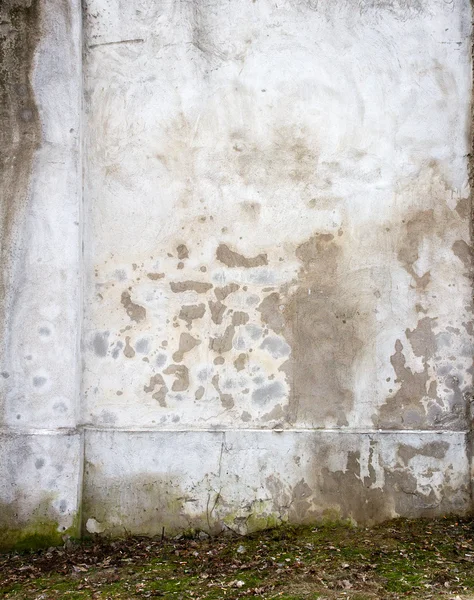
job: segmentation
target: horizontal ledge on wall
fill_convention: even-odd
[[[113,428],[84,426],[83,430],[90,432],[142,433],[166,434],[187,433],[236,433],[240,432],[245,433],[280,434],[287,433],[319,433],[342,434],[352,434],[356,435],[365,434],[427,434],[431,435],[440,434],[469,434],[470,430],[429,430],[387,429],[383,430],[375,429],[330,429],[302,428],[269,429],[249,428],[237,428],[215,429],[211,428],[205,429],[194,428],[178,429],[133,428]]]
[[[433,435],[450,434],[455,435],[472,433],[467,429],[460,430],[442,429],[425,429],[421,430],[399,429],[370,429],[342,428],[338,429],[300,428],[269,429],[253,428],[231,428],[221,429],[205,428],[167,429],[145,428],[128,428],[80,426],[74,428],[47,429],[43,428],[0,428],[0,435],[56,435],[61,436],[80,435],[83,431],[90,432],[145,433],[161,434],[194,433],[231,433],[246,432],[268,434],[299,433],[318,433],[358,435],[363,434],[385,434],[389,435],[398,434],[426,434]]]

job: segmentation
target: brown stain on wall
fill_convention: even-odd
[[[40,38],[41,4],[40,0],[3,0],[0,4],[0,199],[0,258],[1,262],[0,277],[0,333],[2,340],[8,339],[10,307],[8,297],[14,267],[13,263],[23,249],[18,231],[22,223],[27,207],[30,178],[35,154],[41,142],[41,131],[40,120],[31,80],[36,48]]]
[[[176,362],[181,362],[183,359],[185,354],[190,351],[198,345],[201,344],[201,340],[195,338],[188,333],[184,332],[180,334],[179,345],[178,351],[173,354],[173,360]]]
[[[232,348],[233,339],[235,334],[235,328],[233,325],[229,325],[222,336],[211,337],[209,343],[209,348],[219,354],[229,352]]]
[[[362,337],[364,314],[360,313],[353,293],[345,289],[345,261],[342,238],[336,238],[331,234],[317,233],[296,248],[296,255],[302,266],[299,272],[296,289],[289,294],[274,292],[268,295],[258,307],[262,319],[275,333],[282,334],[292,349],[289,359],[282,368],[286,373],[291,387],[287,419],[291,422],[301,422],[322,427],[327,419],[334,421],[340,426],[348,425],[347,414],[353,406],[353,364],[364,345]],[[361,273],[360,286],[366,284]]]
[[[216,324],[221,324],[223,319],[224,314],[227,307],[223,303],[219,301],[215,302],[211,300],[208,302],[211,313],[211,317],[212,321]]]
[[[239,285],[234,283],[231,283],[227,285],[222,287],[216,287],[214,291],[216,297],[218,301],[226,300],[224,299],[231,294],[239,290],[240,286]]]
[[[158,401],[161,407],[166,407],[166,396],[168,389],[164,380],[161,374],[154,374],[150,379],[149,385],[144,387],[144,391],[147,393],[152,393],[152,398]]]
[[[189,371],[187,367],[183,365],[172,364],[163,371],[164,375],[165,374],[175,375],[175,380],[172,385],[172,391],[178,392],[187,390],[189,386]]]
[[[216,251],[216,258],[228,267],[233,268],[235,267],[250,268],[267,265],[268,263],[267,255],[263,253],[251,258],[246,257],[232,250],[225,244],[220,243]]]
[[[213,287],[211,283],[193,281],[170,282],[170,286],[171,290],[175,293],[179,293],[187,291],[194,291],[197,293],[205,293]]]
[[[193,320],[203,318],[206,309],[204,304],[200,304],[198,305],[186,305],[181,307],[179,315],[179,318],[186,321],[188,328],[191,328]]]
[[[452,249],[453,253],[459,258],[466,268],[470,269],[472,262],[472,249],[469,244],[468,244],[463,240],[458,240],[453,244]]]
[[[374,418],[374,424],[378,427],[393,429],[408,427],[415,428],[420,427],[424,420],[426,414],[423,401],[428,399],[437,400],[437,384],[435,380],[430,382],[430,376],[428,370],[428,361],[424,361],[423,371],[417,372],[406,366],[406,359],[402,342],[398,339],[395,345],[395,353],[391,356],[390,361],[396,374],[395,384],[400,384],[398,391],[386,401],[384,405],[379,409],[378,416]]]
[[[137,304],[132,301],[131,296],[129,291],[123,291],[121,297],[121,302],[131,320],[138,323],[146,318],[146,310],[144,307]]]
[[[398,259],[409,274],[413,277],[417,289],[422,290],[426,288],[430,281],[431,276],[429,270],[420,277],[416,272],[414,266],[419,257],[419,249],[424,237],[434,230],[436,225],[434,211],[432,209],[424,211],[420,211],[415,214],[406,222],[403,236],[399,244]]]
[[[225,409],[230,409],[234,406],[234,402],[233,398],[231,394],[223,393],[220,388],[219,381],[219,374],[215,374],[212,379],[212,383],[219,395],[220,400],[222,405]]]

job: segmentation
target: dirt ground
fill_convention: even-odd
[[[474,600],[474,519],[448,518],[435,520],[396,520],[371,528],[355,528],[345,524],[330,524],[308,527],[284,527],[244,537],[225,535],[210,539],[203,531],[192,538],[169,539],[131,538],[112,541],[93,539],[76,544],[68,540],[64,546],[31,553],[13,553],[0,556],[0,598],[45,600],[61,598],[70,599],[138,599],[162,597],[185,600],[250,598],[290,600],[315,599],[395,599],[400,598]]]

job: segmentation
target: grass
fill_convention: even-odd
[[[130,538],[112,541],[97,539],[40,552],[16,553],[0,556],[0,598],[45,600],[56,599],[121,599],[166,598],[201,600],[251,598],[290,600],[317,599],[348,599],[355,600],[411,598],[415,599],[474,599],[474,520],[450,518],[434,520],[396,520],[369,529],[337,524],[308,527],[284,527],[244,537],[221,536],[216,538],[159,540],[146,538]]]

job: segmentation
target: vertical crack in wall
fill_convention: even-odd
[[[35,101],[31,79],[34,62],[35,51],[40,35],[40,22],[41,0],[1,0],[0,5],[0,204],[0,335],[4,359],[8,361],[8,343],[9,325],[15,293],[13,280],[15,269],[22,250],[22,241],[21,230],[28,200],[29,182],[35,152],[40,143],[41,133],[39,114]]]

